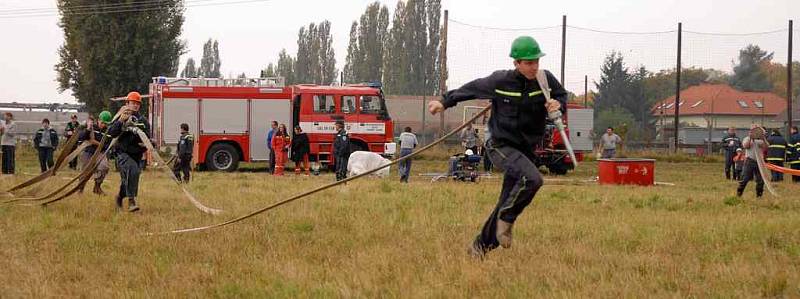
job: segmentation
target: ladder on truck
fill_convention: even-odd
[[[165,77],[153,77],[153,83],[157,84],[175,86],[208,87],[273,87],[273,88],[285,86],[285,78],[281,77],[237,78],[232,78],[228,79],[222,78],[187,78]]]

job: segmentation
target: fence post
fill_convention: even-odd
[[[561,47],[562,45],[561,54],[561,68],[560,81],[562,85],[566,86],[565,79],[565,62],[566,40],[566,34],[567,16],[563,14],[562,19],[562,40]]]
[[[793,90],[792,81],[793,61],[792,63],[793,40],[793,20],[789,20],[788,43],[787,76],[787,117],[787,136],[791,136],[791,128],[793,124],[793,97],[792,92]]]
[[[677,55],[676,78],[676,92],[675,105],[674,128],[674,142],[675,152],[677,152],[679,144],[679,120],[680,98],[681,84],[680,86],[681,78],[681,58],[682,36],[682,24],[680,21],[678,24]]]
[[[442,38],[440,46],[440,68],[439,89],[440,95],[444,95],[447,90],[446,82],[447,78],[447,42],[448,30],[449,14],[448,10],[444,10],[444,21],[442,31]],[[446,132],[445,131],[445,115],[443,111],[440,115],[440,136],[444,136]]]

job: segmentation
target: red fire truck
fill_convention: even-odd
[[[231,171],[236,170],[239,162],[268,161],[270,155],[266,142],[271,122],[276,121],[287,126],[288,130],[293,133],[292,127],[299,125],[309,137],[311,150],[311,160],[326,165],[333,164],[332,144],[335,133],[334,125],[337,120],[343,120],[351,139],[351,151],[364,150],[391,156],[396,150],[393,141],[393,123],[388,113],[380,84],[369,84],[337,86],[302,85],[284,86],[282,78],[231,79],[201,78],[175,78],[155,77],[150,85],[149,117],[153,127],[153,138],[158,148],[170,147],[174,149],[180,137],[179,124],[187,123],[196,140],[195,151],[195,162],[208,170]]]

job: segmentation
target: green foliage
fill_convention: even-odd
[[[107,99],[126,94],[130,91],[138,91],[146,95],[151,78],[157,76],[175,76],[178,71],[178,59],[185,49],[184,43],[179,39],[183,22],[183,0],[166,0],[159,2],[160,9],[141,12],[109,13],[69,13],[69,8],[96,4],[96,1],[82,0],[58,0],[57,4],[61,14],[59,25],[64,32],[65,43],[57,50],[60,58],[55,67],[60,92],[70,89],[79,102],[86,104],[89,112],[96,113],[108,107]],[[131,2],[120,0],[108,0],[106,4],[122,4]]]
[[[198,75],[198,71],[195,65],[195,62],[193,58],[189,58],[186,63],[185,67],[181,73],[180,77],[185,78],[196,78]]]
[[[335,67],[335,53],[332,46],[332,37],[330,31],[330,22],[326,20],[318,24],[311,23],[306,27],[302,27],[298,33],[298,48],[296,61],[292,73],[294,78],[290,82],[287,77],[287,82],[296,83],[311,83],[327,85],[335,81],[338,71]],[[279,69],[282,66],[279,60]],[[285,60],[284,67],[287,67]]]
[[[261,77],[272,77],[276,76],[275,67],[276,66],[272,63],[269,63],[267,67],[268,68],[263,69],[260,74]]]
[[[198,70],[198,76],[209,78],[222,78],[220,70],[221,65],[221,61],[219,53],[219,46],[218,41],[209,39],[204,45],[203,55],[201,61],[200,67]]]
[[[351,27],[347,58],[345,69],[345,81],[352,82],[381,81],[383,73],[384,48],[388,34],[389,17],[388,8],[382,5],[378,2],[373,2],[366,9],[360,18],[360,22],[354,21]]]
[[[774,53],[768,53],[756,45],[751,44],[739,51],[739,63],[734,66],[734,73],[730,80],[730,84],[736,88],[745,91],[770,91],[772,88],[772,84],[769,80],[766,73],[762,70],[762,66],[771,62]]]
[[[410,0],[405,3],[401,1],[397,5],[392,23],[392,27],[388,34],[386,52],[384,59],[384,77],[387,92],[395,94],[422,95],[431,95],[439,93],[440,61],[440,31],[441,5],[440,0]]]

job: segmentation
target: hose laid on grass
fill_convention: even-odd
[[[168,175],[181,189],[186,197],[195,207],[203,212],[214,215],[221,214],[222,210],[211,208],[204,205],[195,198],[185,187],[172,171],[168,163],[166,163],[155,149],[146,134],[138,128],[132,128],[131,131],[138,135],[143,142],[145,146],[153,155],[160,167],[166,171]]]
[[[281,201],[239,217],[223,222],[206,226],[175,230],[167,232],[153,233],[149,233],[146,235],[154,235],[173,234],[195,232],[218,228],[234,224],[284,205],[319,192],[366,176],[378,171],[383,168],[391,166],[412,158],[440,143],[444,141],[451,136],[458,132],[490,110],[491,105],[489,105],[476,114],[470,119],[466,121],[458,127],[435,141],[406,156],[394,160],[387,164],[358,175],[347,178],[343,180],[328,184],[296,195]]]
[[[38,175],[7,190],[6,192],[11,193],[17,191],[45,180],[47,178],[55,175],[57,170],[63,165],[65,160],[70,161],[66,159],[68,156],[72,156],[68,149],[72,148],[76,143],[78,138],[77,134],[75,134],[69,138],[66,144],[62,150],[59,154],[54,164],[51,168],[46,171],[41,173]],[[76,150],[72,152],[76,152],[81,153]]]

